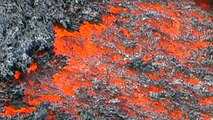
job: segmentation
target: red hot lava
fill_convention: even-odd
[[[205,85],[204,80],[197,74],[190,71],[201,67],[208,71],[212,71],[211,66],[204,66],[200,63],[208,57],[203,54],[204,50],[213,46],[212,42],[208,39],[208,35],[213,31],[207,27],[200,28],[194,25],[194,20],[201,22],[207,23],[212,21],[212,16],[203,14],[206,12],[195,7],[192,7],[189,11],[181,7],[189,5],[185,2],[169,2],[166,4],[147,3],[134,1],[122,6],[117,5],[120,3],[126,4],[120,0],[117,0],[108,6],[109,13],[102,16],[103,23],[93,24],[85,22],[80,27],[79,31],[71,32],[57,25],[54,26],[55,34],[54,51],[57,56],[63,55],[69,57],[66,67],[58,67],[56,72],[50,77],[46,77],[42,74],[38,82],[30,77],[26,83],[25,97],[24,101],[33,106],[37,106],[44,102],[48,101],[53,104],[57,104],[61,107],[60,110],[63,110],[75,117],[81,119],[79,112],[83,109],[90,108],[95,116],[100,118],[103,113],[97,112],[96,108],[91,107],[97,104],[95,100],[104,99],[104,107],[114,107],[119,108],[118,113],[140,119],[146,118],[151,119],[155,116],[160,117],[164,116],[169,119],[189,119],[188,111],[183,109],[183,105],[178,106],[177,104],[191,105],[190,101],[179,101],[175,99],[167,97],[155,100],[152,96],[157,95],[163,95],[167,93],[171,90],[178,91],[189,91],[194,94],[193,98],[197,100],[197,106],[210,106],[213,100],[213,96],[203,97],[197,97],[194,90],[188,86],[201,86],[211,92],[213,92],[211,86]],[[17,109],[10,106],[4,106],[6,113],[1,113],[1,115],[9,116],[10,115],[31,113],[37,107],[29,107]],[[127,69],[126,65],[136,58],[140,58],[145,63],[144,68],[132,69]],[[200,117],[207,120],[211,118],[212,112],[194,109],[200,114]],[[167,88],[160,85],[160,81],[165,81],[172,85]],[[153,66],[158,66],[158,69],[150,70],[146,66],[149,62]],[[37,69],[38,65],[34,62],[29,70],[34,71]],[[183,67],[190,75],[187,76],[185,72],[176,68],[178,65]],[[19,78],[21,72],[16,72],[15,79]],[[55,114],[51,114],[47,119],[53,119]],[[141,79],[148,79],[147,86]],[[172,61],[174,59],[179,62],[174,65]],[[202,7],[208,8],[207,4],[201,4]]]

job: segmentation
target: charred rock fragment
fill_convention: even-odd
[[[37,110],[33,112],[28,116],[23,119],[27,120],[30,120],[34,119],[41,120],[45,120],[47,115],[50,104],[46,102],[47,103],[43,103],[35,109]]]
[[[23,101],[24,93],[24,89],[23,84],[18,85],[16,84],[1,84],[1,88],[2,88],[0,92],[1,97],[0,98],[0,106],[1,106],[6,103],[7,104],[13,105],[14,107],[19,108],[25,105],[26,105]]]
[[[146,63],[140,58],[134,58],[132,61],[132,62],[126,64],[126,67],[132,69],[138,70],[142,72],[152,72],[156,70],[157,70],[157,66],[152,65],[153,61],[149,61]]]

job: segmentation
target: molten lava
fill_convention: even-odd
[[[200,62],[208,58],[204,50],[213,46],[212,42],[205,37],[209,37],[207,31],[213,31],[207,27],[199,28],[194,25],[193,19],[202,22],[212,22],[212,17],[206,16],[195,9],[188,11],[184,9],[180,9],[176,2],[169,2],[167,6],[159,4],[138,2],[132,2],[124,7],[115,5],[123,1],[117,0],[114,5],[109,5],[108,9],[109,13],[102,16],[103,23],[93,24],[85,22],[80,26],[79,31],[71,32],[63,28],[58,25],[54,26],[55,33],[54,50],[56,56],[68,56],[67,65],[63,67],[57,67],[57,72],[51,74],[51,77],[47,77],[48,71],[43,71],[46,75],[39,71],[41,75],[34,75],[40,80],[35,80],[31,77],[27,78],[24,101],[29,105],[36,106],[48,101],[52,104],[56,104],[61,107],[59,110],[65,111],[79,120],[82,116],[78,113],[85,109],[90,109],[92,114],[98,118],[105,114],[113,116],[112,114],[102,112],[98,109],[108,109],[113,108],[117,110],[116,114],[140,119],[145,118],[150,119],[154,118],[177,119],[187,119],[191,118],[190,112],[197,112],[201,118],[207,119],[211,118],[212,112],[207,109],[212,103],[212,96],[206,96],[200,92],[197,88],[202,88],[213,92],[209,85],[205,84],[205,78],[196,72],[202,68],[206,71],[212,71],[211,67],[204,65]],[[25,113],[30,113],[36,109],[34,107],[15,109],[9,106],[5,107],[5,113],[0,113],[6,116]],[[38,67],[38,63],[33,63],[29,69],[30,72],[34,72]],[[20,73],[16,71],[15,79],[19,79]],[[180,2],[183,6],[187,4],[186,2]],[[201,107],[206,110],[199,109]]]

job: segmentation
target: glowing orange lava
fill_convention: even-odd
[[[28,70],[30,71],[28,72],[33,72],[37,69],[38,65],[37,63],[32,63]]]
[[[21,72],[17,71],[15,71],[14,79],[17,80],[20,78],[21,74]]]
[[[54,26],[55,33],[54,48],[55,55],[63,55],[69,57],[66,67],[57,67],[58,72],[53,74],[48,80],[39,80],[39,82],[32,80],[27,81],[24,101],[31,105],[37,106],[43,102],[48,101],[51,103],[56,103],[63,107],[65,111],[80,119],[78,112],[82,110],[82,108],[90,105],[89,102],[80,101],[77,94],[80,89],[88,89],[87,95],[94,96],[102,95],[108,103],[113,99],[121,102],[117,105],[128,113],[127,115],[141,118],[141,111],[158,115],[167,115],[174,119],[190,119],[177,105],[171,110],[164,105],[172,105],[172,101],[168,99],[162,99],[158,101],[153,100],[149,95],[154,95],[157,93],[165,93],[166,89],[160,87],[156,84],[143,87],[143,84],[140,75],[144,73],[151,82],[164,80],[172,83],[179,81],[191,85],[198,86],[202,84],[202,79],[195,75],[185,76],[183,71],[173,71],[169,69],[175,66],[166,60],[159,60],[152,63],[155,65],[161,65],[160,68],[154,71],[142,72],[137,70],[128,69],[124,66],[138,55],[145,63],[158,58],[160,54],[168,59],[174,58],[183,66],[190,67],[193,65],[185,62],[191,60],[193,54],[212,45],[211,42],[199,39],[205,37],[204,32],[199,30],[191,24],[185,24],[184,21],[189,23],[193,20],[188,17],[193,17],[200,21],[210,21],[210,18],[204,16],[195,11],[186,11],[180,10],[176,12],[178,8],[173,2],[169,3],[166,7],[163,5],[139,2],[135,3],[135,8],[127,8],[117,7],[110,5],[108,8],[111,14],[106,14],[102,16],[103,23],[93,24],[85,22],[80,26],[79,31],[71,32],[57,25]],[[104,81],[106,86],[119,89],[121,93],[111,96],[110,93],[115,91],[101,91],[95,90],[94,84],[99,81]],[[31,113],[36,108],[32,107],[26,112],[26,108],[16,109],[6,106],[4,115],[14,115],[17,113]],[[139,16],[148,11],[154,11],[167,16],[167,18],[161,17],[155,20],[155,16],[150,19],[136,19]],[[209,105],[212,101],[212,96],[199,101],[199,105]],[[30,73],[38,69],[38,63],[33,63],[29,69]],[[191,34],[194,39],[190,41],[179,39],[183,36],[189,39]],[[142,29],[154,29],[144,36]],[[136,20],[134,18],[118,15],[122,13],[129,16],[133,14]],[[202,113],[203,118],[210,118],[210,115]],[[19,73],[16,72],[15,79],[19,79]],[[176,90],[185,89],[177,86]],[[206,59],[202,55],[199,60]],[[188,36],[185,35],[190,31],[192,33]],[[148,114],[145,118],[152,119]],[[121,0],[115,0],[117,4]],[[149,36],[151,33],[152,37]]]
[[[4,107],[4,108],[6,112],[4,113],[0,113],[0,116],[13,116],[17,114],[23,114],[23,115],[27,113],[29,113],[36,110],[36,108],[34,107],[28,107],[24,108],[26,107],[18,109],[10,106],[8,106]]]

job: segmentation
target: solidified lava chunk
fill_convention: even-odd
[[[134,69],[138,70],[142,72],[151,72],[157,70],[157,66],[153,66],[151,61],[146,62],[148,63],[144,63],[144,61],[140,58],[134,58],[134,60],[131,60],[133,61],[127,64],[126,65],[127,68]]]

